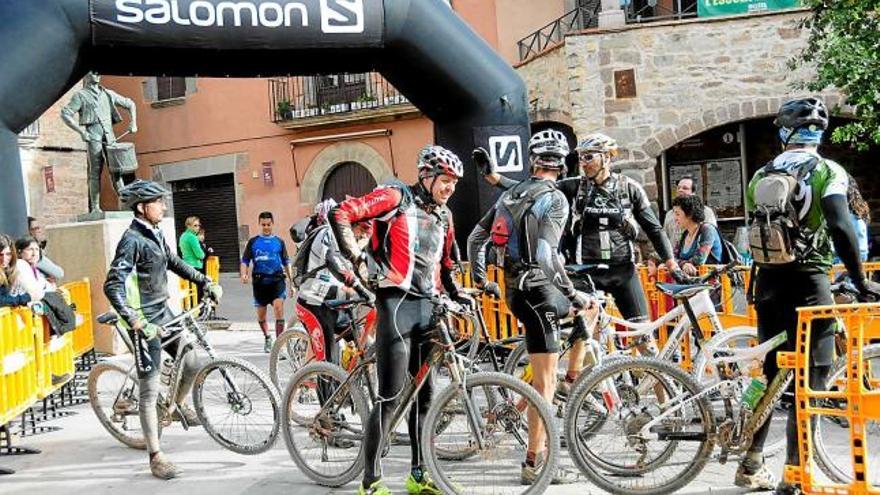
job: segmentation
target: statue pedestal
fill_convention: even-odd
[[[98,212],[93,212],[77,215],[77,222],[98,221],[108,219],[123,219],[129,222],[134,218],[133,213],[128,211],[100,211]]]
[[[103,292],[103,287],[107,272],[116,252],[116,247],[123,234],[132,222],[133,214],[128,212],[102,212],[102,219],[55,225],[46,228],[46,235],[48,243],[46,254],[66,272],[62,283],[86,278],[90,280],[96,352],[116,354],[128,351],[111,326],[97,324],[96,318],[101,314],[112,309]],[[181,300],[179,279],[176,275],[168,273],[169,306],[176,312],[181,311]],[[167,243],[176,239],[173,218],[165,218],[160,224]],[[176,247],[170,246],[172,252],[176,252]]]

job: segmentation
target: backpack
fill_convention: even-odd
[[[749,243],[752,256],[756,263],[774,265],[791,263],[804,258],[807,248],[807,243],[799,225],[799,213],[793,201],[802,193],[800,184],[819,163],[819,157],[809,154],[807,159],[793,166],[783,162],[780,167],[774,162],[764,166],[765,175],[759,179],[754,188],[754,218],[749,229]]]
[[[327,262],[310,270],[308,268],[308,263],[311,256],[312,247],[319,233],[323,232],[330,228],[328,224],[313,229],[308,233],[300,245],[294,258],[293,263],[293,276],[292,280],[293,284],[296,288],[300,288],[305,281],[312,277],[327,266]]]
[[[534,235],[534,225],[528,225],[528,220],[534,218],[531,208],[542,195],[556,189],[555,185],[547,180],[534,183],[526,181],[504,193],[498,201],[490,233],[490,239],[496,251],[496,258],[498,262],[504,264],[512,262],[511,268],[523,268],[532,266],[530,235]]]
[[[735,262],[736,265],[740,265],[744,264],[743,257],[732,242],[724,238],[720,230],[716,225],[712,225],[715,230],[717,235],[721,242],[721,258],[718,263],[727,265]]]

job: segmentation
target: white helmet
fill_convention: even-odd
[[[418,170],[419,178],[431,177],[443,174],[451,176],[460,179],[463,177],[463,165],[460,159],[454,153],[439,145],[428,145],[420,150],[417,166]]]
[[[549,155],[558,158],[564,158],[570,151],[566,137],[562,132],[552,129],[547,129],[538,132],[533,135],[529,141],[528,148],[530,156],[545,156]]]
[[[619,148],[616,140],[602,133],[592,133],[584,137],[577,145],[576,150],[578,153],[583,152],[595,152],[607,154],[611,157],[617,156],[619,152]]]
[[[327,223],[328,214],[333,208],[337,206],[337,202],[331,198],[322,201],[317,204],[314,208],[314,214],[315,214],[319,224],[323,224]]]

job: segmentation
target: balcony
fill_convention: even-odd
[[[417,115],[418,111],[401,93],[376,72],[352,74],[345,73],[325,75],[278,78],[269,79],[270,118],[272,122],[289,129],[332,126],[358,121],[372,121],[391,120],[408,115]]]
[[[548,48],[563,41],[566,34],[572,32],[598,26],[598,15],[601,5],[598,1],[593,8],[583,7],[578,7],[568,12],[559,18],[518,41],[519,60],[523,61],[542,52]]]
[[[36,120],[21,131],[18,135],[19,138],[25,140],[34,140],[38,138],[40,134],[40,127],[39,120]]]
[[[697,0],[627,0],[624,10],[625,10],[627,23],[640,23],[660,21],[680,20],[688,18],[693,18],[697,17]]]

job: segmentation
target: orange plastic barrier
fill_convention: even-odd
[[[198,305],[199,302],[196,284],[181,278],[180,283],[182,302],[182,308],[187,311]],[[205,272],[207,277],[215,283],[219,283],[219,257],[215,256],[209,256],[205,262]]]
[[[778,353],[779,367],[794,368],[800,466],[785,466],[785,481],[800,484],[805,494],[863,495],[880,494],[880,486],[872,485],[876,480],[876,465],[880,460],[869,457],[868,445],[878,441],[875,434],[869,439],[868,432],[869,424],[876,425],[880,418],[880,383],[863,361],[864,349],[872,340],[880,338],[880,304],[853,304],[845,305],[798,308],[799,320],[795,352]],[[813,320],[837,317],[847,328],[846,376],[833,391],[815,391],[809,387],[810,337]],[[833,416],[846,418],[849,426],[849,464],[852,468],[853,477],[849,483],[824,482],[825,476],[818,476],[813,458],[815,450],[811,419],[818,416]],[[868,470],[869,465],[875,466],[872,474]]]

